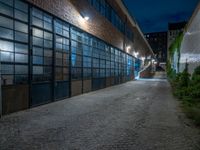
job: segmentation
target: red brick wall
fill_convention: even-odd
[[[33,4],[51,13],[68,22],[76,26],[93,35],[121,49],[123,49],[124,35],[117,29],[105,18],[91,6],[90,5],[87,1],[88,0],[26,0]],[[121,11],[119,13],[121,17],[125,20],[125,17],[117,4],[112,1],[114,0],[110,1],[110,2],[117,11]],[[90,20],[86,21],[82,18],[81,14],[87,14],[90,18]]]

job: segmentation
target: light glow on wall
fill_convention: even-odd
[[[138,52],[133,52],[134,57],[136,57],[137,58],[139,54]]]
[[[141,60],[144,61],[145,59],[145,57],[141,57]]]
[[[90,18],[87,16],[82,17],[84,18],[84,20],[88,21]]]
[[[183,53],[185,54],[181,54],[180,61],[180,63],[185,63],[187,61],[189,63],[191,63],[200,62],[200,54],[196,54],[192,53],[194,54],[190,53]]]

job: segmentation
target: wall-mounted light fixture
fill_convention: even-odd
[[[80,14],[84,20],[88,21],[90,18],[89,16],[84,13],[80,13]]]
[[[141,60],[144,61],[145,59],[145,57],[141,57]]]
[[[136,57],[137,58],[139,54],[138,52],[133,52],[134,57]]]
[[[127,46],[126,49],[126,50],[130,50],[131,48],[131,46]]]
[[[84,20],[88,21],[90,19],[89,16],[84,16],[84,18],[83,16]]]

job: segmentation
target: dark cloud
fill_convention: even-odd
[[[147,33],[148,32],[153,32],[166,31],[167,29],[168,22],[188,21],[192,14],[199,0],[124,0],[125,4],[129,10],[130,12],[135,18],[140,26],[143,32]]]

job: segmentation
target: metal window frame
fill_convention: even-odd
[[[31,22],[32,14],[32,9],[34,8],[38,9],[44,13],[50,15],[52,18],[52,31],[47,31],[52,33],[53,37],[52,39],[53,47],[52,49],[53,53],[52,60],[53,58],[52,69],[52,78],[53,82],[51,84],[53,85],[52,92],[53,96],[51,101],[55,101],[55,50],[55,37],[56,33],[54,28],[55,24],[55,20],[57,19],[68,25],[69,25],[69,37],[65,37],[69,40],[69,67],[68,65],[69,73],[69,81],[68,79],[69,85],[69,97],[71,97],[71,90],[72,76],[71,72],[72,66],[71,62],[72,46],[72,33],[71,29],[74,28],[79,32],[85,33],[90,38],[99,42],[103,42],[109,49],[109,53],[110,57],[107,61],[107,58],[103,59],[100,57],[97,58],[100,64],[100,60],[104,60],[105,62],[104,68],[105,72],[104,79],[112,77],[115,77],[115,70],[116,68],[115,57],[121,57],[114,54],[114,60],[111,59],[113,54],[111,52],[111,48],[113,48],[125,55],[127,61],[127,56],[131,56],[132,59],[136,59],[135,57],[127,53],[123,50],[119,49],[114,46],[91,34],[73,25],[54,15],[49,13],[42,9],[30,3],[23,0],[21,0],[28,4],[28,23],[26,23],[28,26],[28,46],[29,50],[28,57],[28,74],[29,94],[29,107],[31,107],[32,99],[32,95],[31,91],[32,87],[32,65],[33,67],[32,61],[33,57],[32,40],[32,20]],[[88,56],[91,58],[91,62],[93,65],[93,57],[94,59],[93,49],[97,47],[92,46],[92,42],[90,45],[83,43],[81,44],[88,45],[91,49],[91,56]],[[81,73],[82,87],[83,85],[84,78],[83,75],[83,68],[84,70],[83,64],[83,60],[84,55],[83,53],[81,54],[82,60]],[[2,89],[0,86],[0,116],[2,113],[2,102],[1,93]],[[108,68],[110,72],[110,76],[106,75],[107,70],[106,61],[110,62],[110,68]],[[93,68],[97,68],[92,65],[90,69],[91,69],[91,80],[96,79],[94,76]],[[127,62],[123,62],[122,65],[127,67],[128,66]],[[5,17],[14,19],[13,18],[6,15],[0,14]],[[114,62],[114,68],[112,68],[112,62]],[[114,75],[112,75],[112,71],[110,70],[114,70]],[[0,61],[0,70],[1,68],[1,59]],[[101,78],[100,75],[100,70],[99,73],[99,79]],[[97,69],[101,69],[100,65]],[[121,76],[126,76],[126,73]],[[105,50],[105,57],[107,52]],[[44,32],[47,29],[43,29]],[[1,77],[1,71],[0,73],[0,79]],[[123,71],[125,72],[127,68]],[[82,88],[82,93],[83,91],[83,86]],[[15,19],[13,20],[17,20],[19,19]],[[7,41],[11,41],[11,40],[7,40]],[[12,40],[12,41],[16,41],[14,40]],[[100,50],[99,47],[98,50]],[[120,58],[123,59],[125,58]]]

